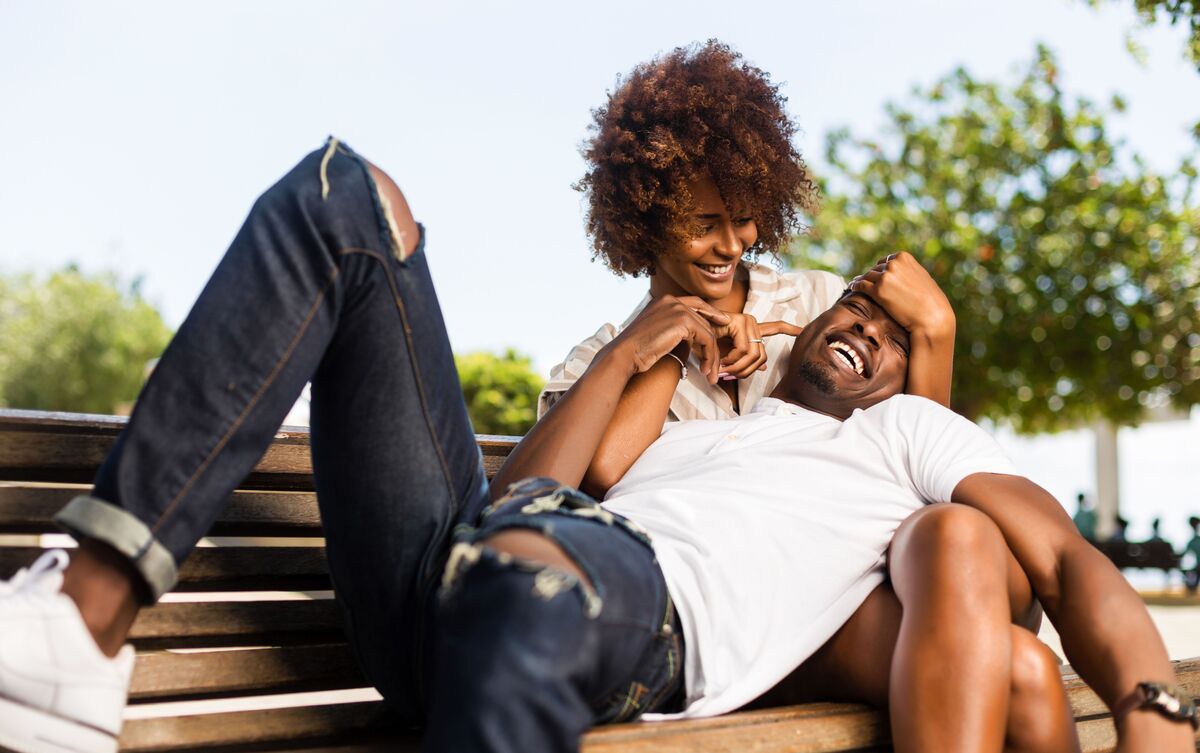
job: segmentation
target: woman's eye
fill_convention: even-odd
[[[735,218],[735,223],[740,226],[744,226],[749,224],[753,222],[753,218],[749,217],[741,217],[736,219]]]
[[[900,353],[906,360],[909,356],[909,351],[898,339],[894,338],[888,338],[892,344]]]

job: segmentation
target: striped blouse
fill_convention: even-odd
[[[744,312],[753,316],[760,322],[783,321],[803,327],[835,303],[845,288],[844,281],[833,273],[809,270],[780,273],[762,264],[748,263],[749,290]],[[574,382],[585,372],[598,351],[634,320],[652,298],[648,294],[619,328],[607,322],[594,335],[575,346],[564,361],[551,369],[550,378],[539,397],[538,414],[539,419]],[[689,359],[688,377],[681,382],[672,400],[667,420],[724,419],[737,416],[729,397],[720,387],[707,383],[694,356]],[[780,382],[794,338],[785,334],[765,338],[768,368],[738,382],[739,406],[744,413],[749,411]]]

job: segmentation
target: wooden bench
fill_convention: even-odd
[[[311,472],[307,430],[284,429],[233,499],[205,542],[184,564],[178,589],[138,618],[131,637],[139,652],[121,746],[124,751],[173,751],[197,749],[295,751],[416,750],[414,735],[371,727],[379,698],[365,685],[341,633],[340,618],[329,589]],[[55,529],[50,520],[60,506],[86,487],[125,421],[115,417],[0,410],[0,576],[34,560]],[[814,704],[675,723],[618,725],[589,732],[584,741],[584,751],[785,751],[819,753],[889,749],[887,716],[860,705]],[[1084,751],[1111,751],[1115,735],[1104,705],[1077,677],[1065,676]],[[514,445],[515,437],[478,437],[489,475],[494,473]],[[1177,663],[1180,679],[1193,696],[1200,696],[1200,658]]]

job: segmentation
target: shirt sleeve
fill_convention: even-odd
[[[888,400],[893,413],[894,428],[901,440],[901,446],[909,477],[918,495],[929,502],[950,502],[953,491],[962,480],[975,473],[991,473],[1019,475],[1013,463],[989,434],[972,422],[932,401],[917,396],[899,395]]]
[[[599,351],[615,338],[617,331],[613,324],[605,324],[591,337],[581,342],[572,349],[565,360],[552,368],[549,379],[538,396],[538,416],[539,420],[586,371]]]

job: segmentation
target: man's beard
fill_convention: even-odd
[[[799,376],[811,385],[819,392],[828,395],[833,395],[837,393],[837,388],[833,376],[833,369],[828,365],[812,360],[806,360],[800,364],[798,371]]]

